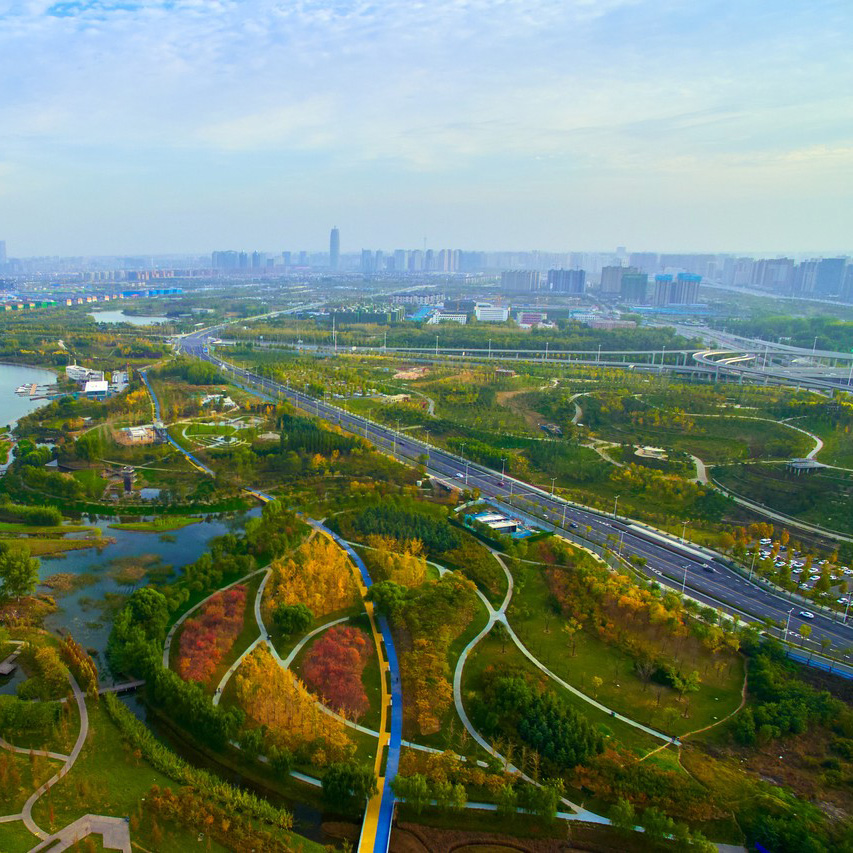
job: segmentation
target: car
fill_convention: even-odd
[[[794,567],[802,569],[805,565],[804,562],[795,560],[792,564]]]
[[[702,566],[703,571],[704,571],[708,573],[715,573],[715,569],[713,567],[706,563],[705,562]]]
[[[763,538],[759,540],[760,544],[765,545],[767,545],[772,544],[772,540],[769,538]]]
[[[579,527],[579,525],[575,522],[570,522],[569,526],[573,529],[578,529]]]
[[[809,612],[811,611],[801,610],[798,615],[803,618],[811,620],[815,618],[813,613]]]
[[[853,575],[853,569],[851,569],[847,567],[842,567],[841,570],[843,574],[848,575]]]
[[[806,589],[808,588],[808,584],[804,582],[800,582],[798,585],[798,588],[802,589]]]
[[[837,603],[843,604],[847,604],[850,600],[846,597],[840,597],[837,599]]]
[[[465,480],[464,479],[464,474],[460,472],[457,472],[455,475],[456,478]]]
[[[792,569],[792,574],[801,574],[803,570],[802,568],[796,568]]]

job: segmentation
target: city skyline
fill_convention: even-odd
[[[343,252],[377,244],[379,234],[390,245],[466,245],[495,250],[501,246],[658,246],[661,250],[828,254],[847,251],[853,211],[853,140],[848,121],[853,65],[844,37],[853,23],[853,10],[846,2],[741,3],[736,8],[708,0],[692,4],[623,0],[492,4],[484,0],[416,6],[395,0],[377,7],[352,0],[285,7],[269,0],[204,4],[150,0],[128,3],[82,1],[71,3],[0,3],[0,67],[6,118],[0,136],[0,228],[14,256],[205,251],[222,244],[322,246],[332,221],[341,226]]]

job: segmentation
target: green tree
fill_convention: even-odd
[[[393,790],[396,796],[406,801],[414,810],[419,815],[430,800],[430,791],[427,779],[422,774],[415,774],[411,776],[396,776],[393,783]]]
[[[0,602],[7,601],[12,599],[16,600],[33,592],[38,582],[39,560],[30,556],[30,552],[26,549],[10,548],[4,545],[0,551]]]
[[[165,638],[166,630],[169,620],[169,610],[165,596],[157,590],[146,587],[135,591],[131,596],[127,606],[130,612],[130,620],[132,624],[142,629],[148,639],[162,643]]]
[[[376,778],[371,769],[354,761],[331,764],[324,775],[322,781],[323,797],[331,804],[338,808],[351,811],[361,811],[369,798],[377,792]]]
[[[628,833],[633,831],[637,821],[636,811],[632,803],[626,799],[621,798],[611,807],[609,815],[611,822],[616,829],[623,832]]]
[[[407,588],[392,581],[383,581],[371,586],[367,594],[368,600],[373,601],[377,610],[390,618],[394,618],[400,611],[405,601],[407,593]]]
[[[312,611],[302,602],[292,605],[280,604],[273,613],[273,620],[276,625],[284,634],[291,635],[304,633],[312,623],[314,618]]]

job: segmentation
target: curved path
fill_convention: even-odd
[[[71,672],[69,671],[68,678],[72,688],[80,716],[80,729],[74,747],[59,771],[33,793],[26,802],[21,813],[21,818],[28,830],[42,840],[48,838],[48,833],[44,832],[35,822],[32,817],[32,809],[41,796],[70,771],[83,748],[89,729],[89,720],[85,700],[85,696]]]
[[[0,737],[0,747],[16,754],[31,755],[41,756],[64,762],[69,759],[69,755],[44,750],[24,748],[15,746],[6,741]]]
[[[462,698],[462,678],[465,664],[469,655],[490,631],[496,622],[503,623],[514,643],[525,656],[544,673],[578,697],[617,719],[665,741],[665,746],[678,741],[632,720],[617,714],[589,697],[559,678],[533,656],[520,641],[506,619],[506,612],[514,591],[514,582],[511,573],[503,560],[494,550],[489,549],[504,571],[508,582],[507,594],[500,607],[496,611],[485,598],[481,596],[487,608],[489,617],[486,626],[468,643],[459,656],[454,673],[453,690],[455,708],[465,728],[478,745],[502,763],[507,770],[534,785],[540,785],[520,769],[512,765],[485,740],[472,724],[465,710]],[[577,819],[609,823],[608,819],[593,813],[562,797],[562,802],[573,810]]]

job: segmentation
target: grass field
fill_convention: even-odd
[[[180,530],[188,526],[201,522],[202,518],[179,516],[167,516],[163,515],[147,521],[113,523],[108,526],[112,529],[148,533],[160,533]]]
[[[471,701],[481,689],[483,673],[492,666],[501,670],[510,667],[528,673],[538,683],[546,684],[569,706],[588,719],[604,736],[641,755],[661,745],[662,741],[610,717],[577,697],[549,679],[531,664],[510,641],[504,645],[489,633],[471,653],[465,669],[462,688],[463,698],[466,710],[476,729],[479,722]]]
[[[49,793],[40,799],[33,810],[33,818],[40,827],[53,832],[88,813],[130,818],[139,812],[141,802],[153,784],[176,789],[175,782],[155,770],[142,759],[135,757],[104,710],[96,702],[88,702],[90,731],[82,752],[71,772],[54,786]],[[142,819],[132,831],[133,839],[147,849],[169,853],[180,853],[197,847],[197,832],[175,825],[164,827],[158,843],[152,836],[150,820]],[[226,849],[211,841],[208,849],[206,840],[205,849],[220,851]]]
[[[24,538],[0,537],[0,544],[13,548],[24,546],[29,550],[31,555],[35,557],[53,556],[67,551],[78,550],[101,546],[105,544],[102,539],[82,539],[36,538],[30,537]]]
[[[563,619],[550,612],[548,588],[539,567],[516,563],[513,569],[517,591],[509,610],[509,621],[523,643],[541,662],[568,683],[625,716],[670,735],[679,735],[713,724],[737,708],[740,702],[743,679],[743,663],[738,656],[731,657],[728,666],[719,670],[713,665],[721,659],[708,652],[685,662],[685,667],[699,671],[701,680],[700,690],[690,696],[689,717],[683,717],[685,708],[672,688],[644,684],[634,670],[633,660],[614,646],[603,642],[589,632],[581,630],[575,634],[575,655],[571,656],[570,642],[562,629]],[[604,681],[594,697],[591,679],[596,675]]]
[[[803,456],[815,445],[807,436],[782,424],[728,415],[719,417],[695,416],[695,428],[688,430],[657,428],[621,423],[604,424],[595,428],[597,437],[623,443],[669,447],[690,453],[712,465],[748,459],[776,459]]]
[[[853,473],[830,469],[799,477],[788,473],[782,465],[734,465],[714,469],[714,478],[734,492],[786,515],[844,533],[853,533],[853,516],[850,512],[850,501],[853,494]]]

